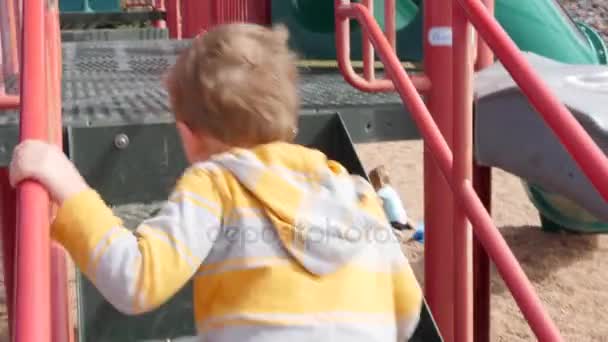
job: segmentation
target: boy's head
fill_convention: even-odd
[[[283,27],[268,28],[252,24],[229,24],[216,27],[193,40],[192,45],[181,54],[167,76],[167,86],[173,111],[186,149],[199,149],[193,144],[206,145],[199,148],[215,149],[207,145],[249,147],[274,141],[290,141],[296,136],[299,105],[297,86],[298,76],[295,55],[288,49],[288,31]],[[206,151],[207,155],[220,151]]]
[[[381,187],[385,185],[390,184],[390,179],[388,173],[383,165],[381,165],[371,171],[370,170],[369,177],[372,184],[372,185],[376,191],[380,189]]]

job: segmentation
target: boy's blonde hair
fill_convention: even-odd
[[[282,26],[267,28],[259,25],[238,23],[218,26],[194,39],[191,46],[179,56],[175,65],[170,70],[166,79],[172,107],[178,121],[183,122],[195,132],[203,131],[226,144],[245,147],[279,140],[291,141],[296,135],[299,104],[297,85],[298,77],[295,55],[288,49],[288,31]]]

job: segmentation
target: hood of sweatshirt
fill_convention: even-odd
[[[248,192],[252,194],[262,203],[266,215],[273,225],[282,244],[292,257],[311,273],[321,275],[333,272],[356,257],[369,247],[369,237],[378,229],[387,229],[387,223],[363,210],[361,204],[371,196],[375,196],[375,192],[369,183],[361,177],[350,175],[345,168],[336,162],[329,160],[322,152],[299,145],[284,143],[270,143],[250,149],[234,149],[229,152],[213,156],[211,161],[228,170]]]

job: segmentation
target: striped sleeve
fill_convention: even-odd
[[[53,238],[64,246],[73,258],[76,264],[112,305],[125,314],[139,314],[155,309],[164,303],[180,290],[194,274],[211,249],[214,239],[220,228],[221,216],[221,201],[206,170],[193,167],[182,176],[166,204],[156,216],[141,223],[134,232],[123,227],[120,219],[115,216],[95,191],[88,190],[68,199],[59,210],[52,228]]]

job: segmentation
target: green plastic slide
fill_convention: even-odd
[[[606,62],[606,48],[596,31],[581,23],[575,23],[556,0],[496,0],[496,16],[498,20],[518,46],[523,50],[568,63],[581,63],[594,64]],[[335,59],[335,47],[333,1],[309,0],[272,0],[272,21],[285,23],[290,28],[292,45],[304,58],[315,59]],[[401,60],[417,62],[422,60],[422,9],[425,1],[415,0],[397,0],[397,52]],[[351,35],[352,45],[351,54],[353,59],[360,59],[360,31],[358,25],[353,22]],[[384,26],[384,0],[374,0],[374,13],[380,25]]]
[[[298,23],[312,32],[319,33],[333,33],[335,25],[334,14],[334,5],[333,1],[304,0],[291,0],[292,6],[292,14]],[[412,0],[396,1],[396,29],[400,30],[412,22],[418,12],[418,7]],[[384,27],[384,1],[374,1],[374,14],[381,27]],[[359,0],[352,2],[361,2]]]
[[[561,62],[575,64],[607,64],[607,52],[606,45],[599,34],[592,28],[586,24],[573,21],[568,15],[561,5],[554,0],[533,1],[525,0],[497,0],[496,5],[496,17],[522,50],[532,52]],[[583,233],[608,233],[608,222],[603,222],[592,215],[583,207],[563,196],[545,189],[538,185],[523,180],[524,186],[531,201],[540,213],[542,226],[545,231],[555,231],[564,230]]]

